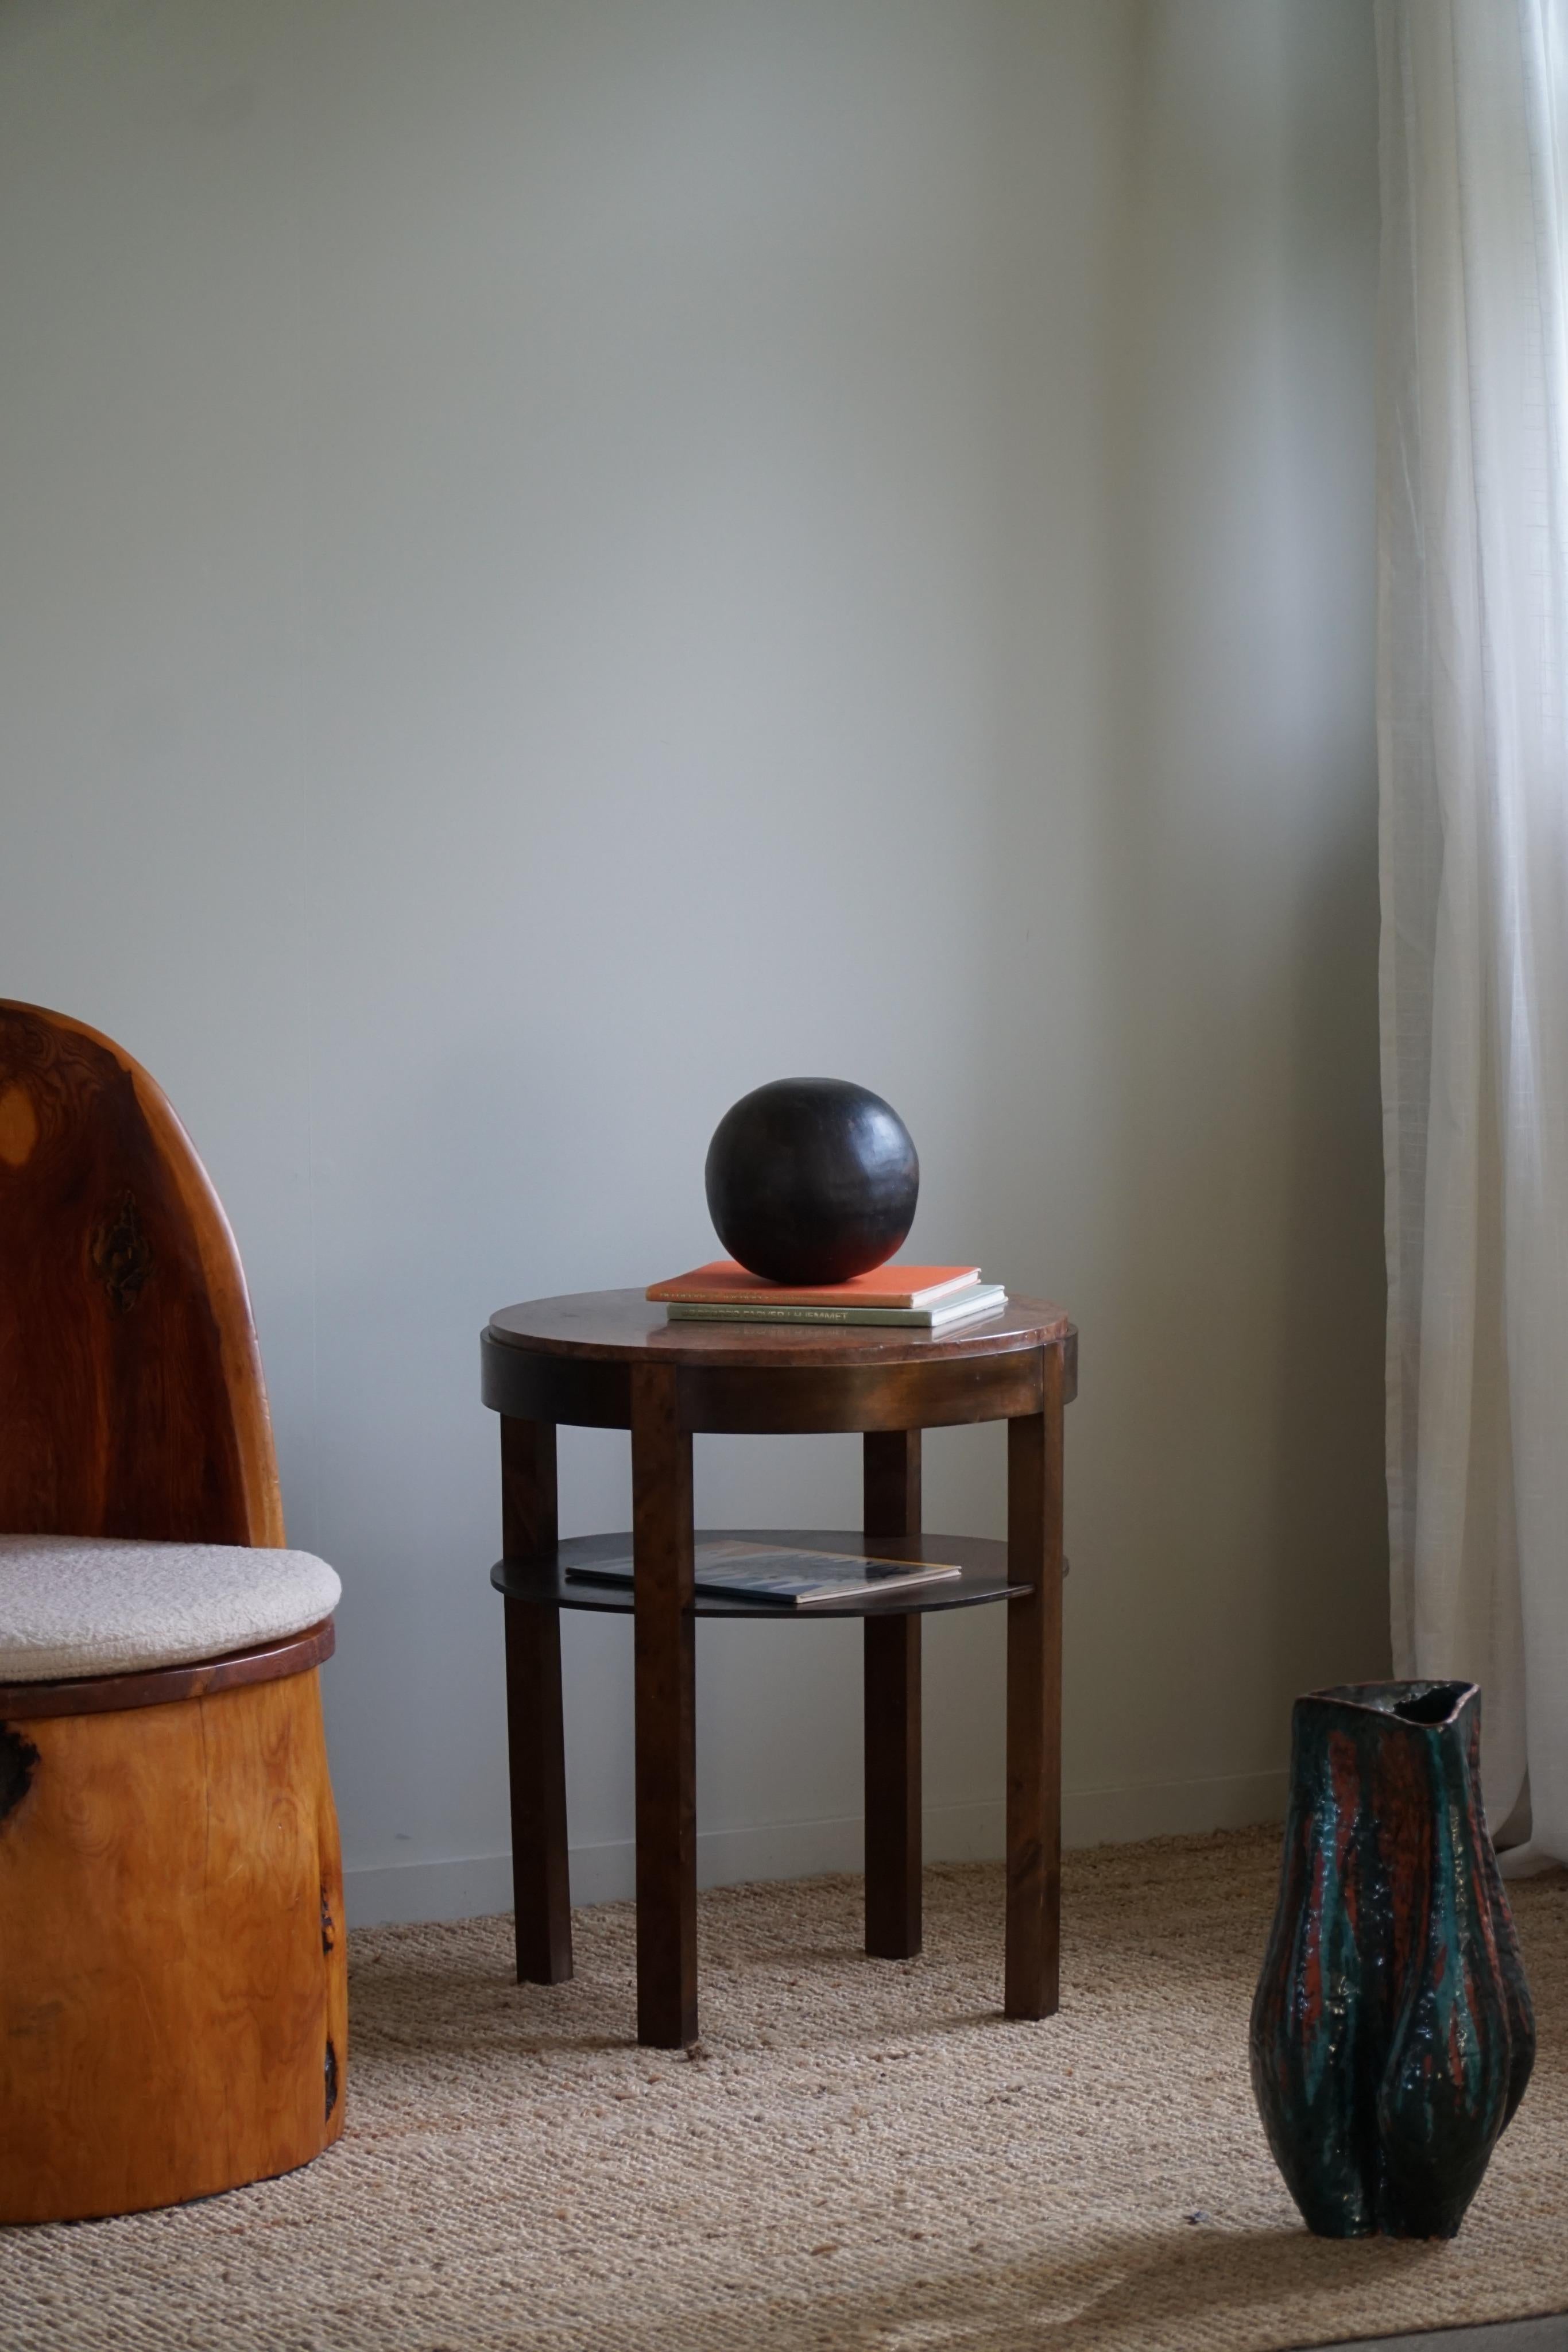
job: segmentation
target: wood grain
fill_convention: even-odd
[[[817,1362],[802,1352],[768,1363],[724,1360],[708,1349],[689,1363],[673,1353],[660,1359],[679,1369],[684,1425],[695,1433],[807,1433],[843,1431],[889,1432],[1013,1417],[1040,1410],[1040,1347],[1019,1345],[1016,1332],[998,1332],[997,1346],[956,1356],[927,1342],[923,1355],[839,1348]],[[483,1336],[481,1352],[483,1402],[500,1413],[575,1425],[630,1428],[632,1368],[653,1356],[608,1339],[601,1356],[555,1352],[517,1337],[507,1339],[494,1325]],[[680,1325],[670,1328],[706,1331],[719,1327]]]
[[[566,1980],[572,1973],[559,1617],[509,1597],[505,1603],[506,1658],[516,1958],[517,1980],[549,1983]],[[504,1556],[523,1563],[553,1557],[559,1542],[556,1430],[551,1423],[502,1418],[501,1431]]]
[[[1009,2018],[1033,2019],[1053,2014],[1059,2004],[1061,1808],[1062,1433],[1062,1363],[1060,1349],[1047,1354],[1045,1410],[1009,1424],[1008,1502],[1009,1578],[1030,1591],[1009,1601],[1007,1669],[1007,1912],[1004,2007]]]
[[[166,1706],[245,1684],[281,1679],[308,1671],[329,1659],[336,1649],[334,1622],[328,1619],[291,1637],[199,1663],[108,1676],[0,1685],[0,1720],[28,1720],[41,1717]]]
[[[920,1951],[922,1937],[922,1793],[921,1621],[918,1613],[866,1617],[863,1640],[866,1950],[873,1957],[906,1959]],[[921,1520],[921,1441],[919,1430],[868,1434],[863,1439],[863,1526],[867,1540],[901,1538],[919,1534]]]
[[[491,1318],[481,1349],[486,1403],[502,1413],[595,1426],[630,1427],[632,1367],[654,1361],[680,1368],[683,1423],[691,1432],[768,1433],[901,1430],[1013,1417],[1040,1409],[1039,1370],[1041,1348],[1061,1342],[1072,1328],[1060,1307],[1022,1299],[962,1330],[933,1334],[911,1328],[667,1322],[637,1291],[619,1291],[548,1298],[502,1309]],[[810,1380],[780,1378],[787,1372],[811,1373]]]
[[[700,1366],[681,1374],[688,1425],[693,1431],[736,1433],[821,1433],[844,1431],[898,1433],[905,1428],[947,1426],[1009,1417],[1039,1409],[1039,1350],[1010,1349],[971,1359],[800,1367],[801,1378],[788,1379],[764,1367]]]
[[[337,1826],[323,1742],[317,1664],[333,1647],[329,1622],[287,1641],[156,1672],[0,1689],[0,2221],[72,2219],[182,2201],[302,2164],[341,2132],[347,2076],[345,1944]],[[0,1530],[274,1547],[287,1539],[260,1360],[235,1240],[201,1162],[160,1088],[111,1041],[66,1016],[0,1002]]]
[[[183,1129],[152,1077],[108,1039],[68,1017],[7,1001],[0,1002],[0,1529],[280,1546],[284,1526],[266,1398],[241,1265],[224,1213]]]
[[[687,2047],[698,2038],[696,1957],[695,1621],[692,1609],[693,1545],[692,1440],[681,1419],[675,1368],[643,1363],[632,1370],[632,1430],[634,1528],[634,1623],[638,2040],[654,2047]]]
[[[630,1364],[623,1360],[598,1360],[531,1350],[502,1340],[488,1328],[481,1335],[481,1397],[486,1407],[506,1416],[572,1426],[602,1427],[628,1431],[631,1424]]]
[[[346,1955],[338,1839],[322,1735],[318,1675],[311,1672],[155,1708],[31,1720],[26,1790],[0,1823],[0,2223],[53,2221],[136,2210],[194,2198],[306,2163],[342,2131],[347,2054]]]
[[[507,1307],[491,1317],[488,1330],[498,1343],[570,1359],[620,1357],[630,1361],[664,1363],[686,1367],[831,1369],[852,1363],[913,1364],[976,1360],[1014,1350],[1036,1349],[1062,1339],[1072,1327],[1063,1308],[1048,1303],[1012,1297],[997,1315],[936,1334],[911,1327],[798,1326],[713,1322],[669,1322],[662,1307],[649,1303],[639,1290],[622,1289],[559,1296]]]

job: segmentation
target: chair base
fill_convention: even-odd
[[[346,1948],[338,1832],[323,1737],[318,1673],[314,1670],[161,1705],[0,1723],[0,2223],[63,2221],[171,2205],[295,2169],[342,2133],[347,2074]]]

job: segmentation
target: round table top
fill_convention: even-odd
[[[1049,1303],[1011,1297],[993,1314],[934,1333],[917,1327],[667,1320],[663,1306],[649,1303],[640,1290],[625,1289],[568,1295],[520,1303],[498,1310],[490,1319],[490,1337],[499,1343],[529,1351],[601,1361],[668,1361],[696,1367],[824,1368],[988,1358],[1054,1344],[1071,1336],[1073,1328],[1064,1309]]]

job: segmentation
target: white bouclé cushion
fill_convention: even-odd
[[[340,1598],[340,1581],[331,1567],[308,1553],[284,1549],[71,1537],[0,1535],[0,1683],[105,1675],[205,1660],[302,1632],[331,1614]]]

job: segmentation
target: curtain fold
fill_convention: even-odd
[[[1563,309],[1567,0],[1376,0],[1382,209],[1378,441],[1381,1001],[1389,1297],[1387,1378],[1393,1640],[1396,1674],[1477,1679],[1483,1686],[1483,1775],[1490,1822],[1517,1869],[1568,1858],[1568,326]]]

